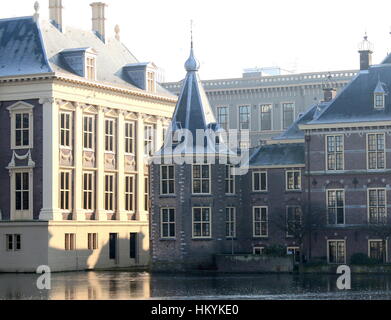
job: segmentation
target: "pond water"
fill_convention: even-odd
[[[263,300],[300,299],[353,300],[391,299],[391,275],[352,275],[352,289],[348,291],[341,291],[336,288],[337,275],[296,275],[282,274],[278,275],[242,274],[228,274],[220,275],[212,273],[186,274],[158,274],[127,272],[74,272],[69,273],[56,273],[51,275],[51,290],[38,290],[36,284],[39,275],[25,274],[0,274],[0,300],[26,300],[30,299],[39,300],[45,299],[60,300],[100,300],[159,299],[222,299],[226,300],[235,299],[259,299]]]

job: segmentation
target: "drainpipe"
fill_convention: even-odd
[[[311,178],[310,171],[311,173],[310,156],[310,147],[311,137],[310,135],[306,135],[305,139],[307,146],[307,177],[308,189],[307,202],[308,200],[307,207],[307,214],[309,215],[310,219],[309,223],[312,223],[311,209]],[[308,260],[311,260],[312,254],[311,255],[312,247],[312,229],[311,231],[312,226],[310,224],[310,227],[308,237]]]

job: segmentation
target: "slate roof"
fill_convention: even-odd
[[[48,21],[34,21],[33,17],[21,17],[21,18],[0,19],[0,77],[49,73],[53,72],[59,75],[84,79],[73,72],[61,57],[61,52],[73,51],[77,50],[82,51],[90,48],[97,52],[97,82],[113,85],[136,91],[143,91],[128,82],[123,72],[123,67],[130,64],[139,63],[135,56],[119,41],[113,38],[103,42],[91,31],[82,30],[66,26],[62,33]],[[157,83],[157,94],[173,97],[171,93]]]
[[[391,64],[385,63],[373,66],[366,70],[360,72],[337,96],[314,120],[307,123],[310,125],[359,122],[366,122],[387,121],[391,120]],[[385,93],[385,106],[384,110],[376,110],[374,107],[374,92],[379,89],[379,82]]]
[[[251,156],[250,161],[250,167],[267,166],[280,166],[301,165],[305,165],[304,156],[305,156],[304,143],[288,143],[284,144],[271,144],[258,147],[258,150]]]

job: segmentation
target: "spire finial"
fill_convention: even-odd
[[[117,24],[114,29],[115,32],[115,36],[116,40],[120,41],[120,26]]]
[[[35,1],[34,6],[35,13],[34,13],[33,17],[36,22],[39,18],[39,13],[40,5],[38,1]]]
[[[193,41],[193,20],[191,20],[190,26],[191,44],[190,56],[187,61],[186,60],[185,67],[186,71],[190,72],[191,71],[198,71],[199,67],[199,63],[195,57],[194,58]]]
[[[193,49],[193,20],[190,20],[190,26],[191,40],[191,49]]]

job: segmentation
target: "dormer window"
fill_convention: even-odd
[[[95,57],[87,56],[86,59],[86,75],[87,79],[92,81],[96,80],[96,59]]]
[[[148,71],[147,74],[147,90],[151,92],[155,92],[155,73],[152,71]]]
[[[377,109],[384,109],[385,105],[385,97],[384,93],[375,93],[374,96],[374,108]]]

